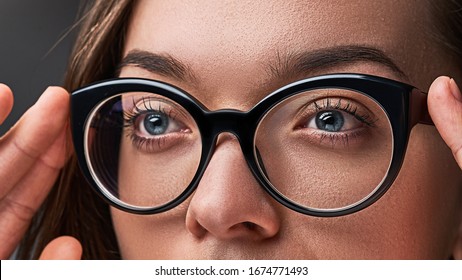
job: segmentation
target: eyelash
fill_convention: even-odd
[[[346,99],[338,98],[338,101],[332,101],[332,98],[324,98],[319,106],[319,102],[315,101],[305,107],[314,106],[314,110],[308,110],[302,114],[302,119],[305,120],[308,118],[311,118],[321,111],[328,110],[337,110],[342,111],[351,115],[356,119],[367,126],[373,128],[378,119],[373,117],[374,116],[366,112],[362,113],[358,113],[359,106],[355,104],[351,101]],[[331,133],[324,131],[316,131],[312,131],[310,135],[315,137],[319,139],[319,144],[321,144],[327,139],[331,144],[331,148],[335,147],[338,142],[343,143],[344,148],[345,147],[349,146],[351,138],[352,139],[358,138],[368,131],[363,130],[361,131],[354,131],[335,133]],[[346,102],[345,106],[342,104]],[[313,111],[315,112],[313,115]]]
[[[347,104],[346,105],[342,107],[341,104],[344,100],[344,99],[339,98],[335,105],[332,105],[331,98],[327,98],[323,100],[323,102],[322,107],[318,105],[316,101],[312,102],[315,107],[316,113],[325,110],[339,110],[347,113],[351,115],[361,122],[373,128],[376,121],[377,123],[377,119],[372,119],[372,116],[366,113],[362,114],[358,114],[358,106],[353,104],[352,105],[352,101],[346,100]]]
[[[173,114],[173,110],[168,110],[161,106],[161,102],[157,101],[159,104],[158,110],[153,108],[151,102],[150,103],[151,98],[147,98],[143,97],[140,102],[136,103],[133,98],[133,109],[130,111],[123,111],[124,124],[124,128],[127,130],[126,135],[132,142],[135,148],[148,151],[148,152],[160,149],[165,143],[166,136],[157,136],[152,138],[148,138],[142,137],[136,134],[136,122],[137,118],[144,114],[151,113],[160,113],[164,114],[173,121],[175,121],[175,115]],[[139,105],[142,104],[143,108]]]

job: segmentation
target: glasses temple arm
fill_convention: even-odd
[[[427,98],[428,94],[417,89],[413,89],[411,93],[410,108],[411,108],[410,117],[410,123],[411,127],[418,123],[423,124],[430,125],[434,125],[429,113],[427,103]]]

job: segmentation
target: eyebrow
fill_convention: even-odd
[[[286,78],[300,75],[300,73],[319,73],[335,67],[361,62],[372,62],[384,66],[400,77],[407,78],[406,74],[401,70],[393,60],[382,51],[373,47],[357,45],[344,45],[314,50],[300,53],[282,55],[278,52],[274,61],[268,63],[267,68],[274,78]]]
[[[343,45],[304,52],[291,54],[289,53],[282,54],[277,52],[274,60],[266,63],[266,68],[272,77],[278,79],[284,79],[299,76],[306,73],[321,72],[334,67],[360,62],[372,62],[384,66],[400,77],[407,78],[405,74],[397,65],[393,60],[382,51],[373,47],[357,45]],[[133,49],[122,60],[116,69],[119,74],[123,67],[130,66],[139,67],[152,73],[182,81],[195,83],[198,81],[191,67],[177,59],[173,56],[168,54],[153,53],[145,50]]]
[[[134,49],[129,52],[122,60],[119,64],[116,71],[117,75],[121,72],[122,68],[128,66],[133,66],[141,68],[150,72],[156,74],[163,76],[175,78],[175,79],[185,81],[195,81],[196,79],[194,74],[190,67],[180,61],[171,55],[154,53],[142,50]]]

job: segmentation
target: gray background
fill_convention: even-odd
[[[62,85],[65,69],[75,35],[75,31],[60,40],[70,29],[74,25],[79,4],[78,0],[0,0],[0,83],[6,84],[13,90],[15,101],[12,113],[0,127],[0,136],[4,134],[37,99],[46,87],[50,85]]]

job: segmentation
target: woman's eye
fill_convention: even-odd
[[[162,112],[147,112],[138,116],[135,123],[135,130],[140,137],[151,138],[157,136],[161,136],[165,134],[173,132],[177,132],[181,129],[179,123],[174,120],[166,114]]]
[[[140,119],[138,126],[141,133],[145,135],[160,135],[165,133],[166,132],[169,125],[169,120],[167,116],[165,114],[161,113],[150,113],[140,117],[139,119]]]
[[[123,130],[127,140],[126,143],[131,143],[134,148],[139,152],[148,154],[172,151],[181,147],[184,147],[194,139],[198,130],[194,120],[183,107],[164,97],[151,94],[153,96],[141,96],[137,95],[124,97],[122,109],[124,107],[123,116]]]
[[[352,114],[345,112],[337,110],[323,110],[316,113],[308,122],[306,127],[325,131],[334,133],[337,132],[342,132],[355,129],[360,127],[364,124],[356,118]]]

